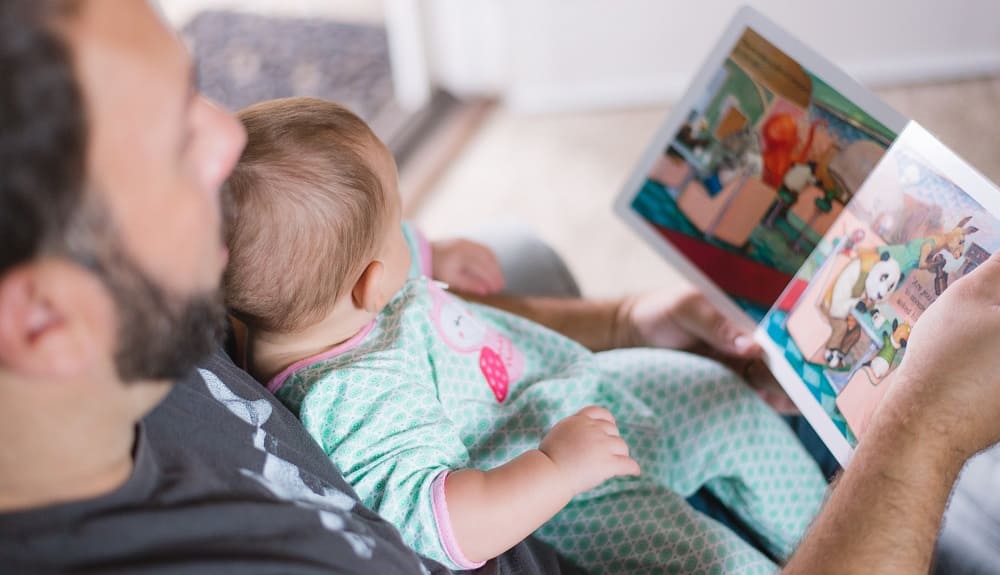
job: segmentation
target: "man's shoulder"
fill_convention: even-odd
[[[5,572],[73,571],[85,566],[89,572],[160,571],[174,573],[257,572],[269,570],[286,573],[421,573],[419,562],[391,526],[361,505],[336,470],[305,434],[298,422],[261,388],[218,353],[173,389],[167,399],[142,421],[139,427],[133,474],[124,486],[104,497],[0,518],[0,539],[0,564]]]
[[[349,489],[336,469],[305,431],[297,419],[261,385],[236,366],[221,348],[200,363],[197,369],[175,385],[165,401],[145,418],[144,423],[151,441],[161,450],[182,450],[188,455],[200,455],[218,464],[235,465],[237,460],[258,459],[266,454],[281,458],[303,470],[345,490]]]

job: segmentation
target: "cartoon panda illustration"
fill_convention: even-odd
[[[861,336],[861,329],[851,311],[855,309],[871,315],[873,326],[878,330],[886,320],[874,305],[887,299],[901,284],[903,272],[899,263],[887,250],[868,249],[859,251],[839,273],[826,292],[821,307],[827,314],[833,332],[825,345],[824,358],[830,368],[842,367],[846,357]]]

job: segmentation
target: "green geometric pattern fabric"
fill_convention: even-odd
[[[373,328],[355,348],[295,372],[277,394],[296,413],[368,506],[395,524],[416,551],[449,565],[456,566],[441,546],[429,488],[442,471],[466,468],[490,469],[536,447],[554,423],[590,404],[602,405],[612,412],[643,473],[639,477],[614,479],[576,498],[537,533],[591,573],[771,573],[775,565],[721,525],[696,512],[683,499],[704,485],[756,532],[776,556],[787,558],[817,511],[827,487],[821,473],[785,424],[732,371],[699,356],[667,350],[632,349],[593,354],[573,341],[528,320],[460,300],[424,278],[410,280],[377,319]]]

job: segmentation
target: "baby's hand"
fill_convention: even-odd
[[[486,295],[498,292],[504,287],[504,278],[498,261],[494,253],[488,247],[464,238],[431,242],[431,257],[432,267],[431,274],[433,278],[444,282],[457,291],[463,291],[480,295]]]
[[[559,422],[542,439],[539,450],[550,458],[558,467],[575,494],[583,493],[599,485],[609,478],[624,475],[638,475],[640,470],[637,462],[629,456],[629,448],[621,437],[613,416],[605,408],[590,406]]]

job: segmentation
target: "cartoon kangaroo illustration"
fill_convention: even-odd
[[[900,323],[894,318],[892,325],[892,332],[883,331],[882,335],[883,339],[883,344],[878,354],[870,361],[866,365],[870,368],[875,379],[880,380],[886,376],[892,367],[900,351],[905,348],[912,329],[909,323]]]
[[[971,216],[966,216],[954,228],[949,231],[924,237],[917,241],[923,242],[920,249],[919,268],[927,270],[934,274],[934,290],[936,295],[940,296],[947,287],[949,282],[949,275],[945,268],[947,262],[942,252],[947,251],[957,260],[964,256],[966,237],[978,231],[978,227],[965,225],[971,220]]]
[[[966,237],[978,231],[976,226],[966,226],[973,216],[966,216],[954,228],[949,231],[924,237],[920,255],[920,269],[926,269],[932,262],[932,257],[947,249],[956,260],[962,258],[964,254]]]

